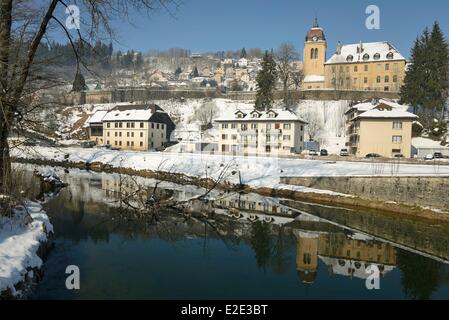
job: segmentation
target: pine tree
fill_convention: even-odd
[[[261,71],[257,74],[256,80],[258,87],[255,106],[257,110],[265,110],[270,109],[274,100],[274,92],[276,84],[277,78],[276,63],[272,53],[265,52],[262,63],[262,67]]]
[[[449,96],[449,47],[437,22],[435,22],[431,33],[426,28],[421,36],[416,41],[411,53],[411,64],[406,74],[403,87],[401,89],[401,102],[410,104],[415,107],[415,112],[419,114],[425,125],[429,124],[435,116],[441,119],[444,115],[444,110],[446,102]]]
[[[193,71],[193,77],[199,77],[199,73],[197,68],[196,65]]]
[[[73,84],[72,90],[76,92],[81,92],[79,91],[87,90],[87,86],[85,82],[84,76],[80,73],[78,72],[75,76],[75,78]]]
[[[245,48],[244,47],[241,51],[240,58],[246,58],[247,57],[247,53]]]

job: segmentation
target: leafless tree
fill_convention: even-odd
[[[208,101],[203,104],[197,108],[195,110],[194,115],[194,119],[199,121],[203,125],[207,125],[212,124],[213,119],[217,117],[219,110],[214,101]]]
[[[75,0],[70,3],[77,5],[82,13],[80,17],[80,28],[74,32],[70,30],[65,23],[67,18],[75,18],[63,14],[70,9],[65,0],[51,0],[38,2],[31,0],[0,0],[0,194],[8,194],[11,189],[11,175],[10,152],[8,141],[11,130],[21,125],[30,111],[42,106],[35,101],[35,95],[40,90],[51,85],[51,80],[46,79],[44,71],[39,69],[40,61],[36,61],[36,55],[40,45],[49,41],[51,34],[58,32],[67,38],[71,44],[77,61],[77,73],[81,66],[89,70],[89,66],[80,59],[80,52],[84,46],[88,46],[96,40],[103,36],[114,37],[113,29],[110,23],[115,18],[129,21],[130,13],[137,12],[149,14],[156,10],[163,9],[173,14],[180,4],[174,0],[101,0]]]
[[[285,42],[281,44],[276,53],[277,66],[279,78],[281,80],[283,87],[283,101],[286,106],[289,102],[288,92],[289,84],[291,83],[292,75],[294,71],[292,65],[293,61],[298,60],[298,54],[293,44],[289,42]]]

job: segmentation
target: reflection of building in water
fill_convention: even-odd
[[[376,241],[362,235],[358,236],[349,236],[342,232],[334,233],[327,232],[307,231],[297,229],[294,233],[297,238],[297,255],[296,259],[298,274],[302,281],[309,284],[313,282],[317,273],[320,260],[324,262],[331,273],[341,275],[365,279],[372,273],[366,273],[366,269],[371,265],[376,265],[379,269],[381,277],[393,269],[396,262],[396,252],[394,247],[389,244]]]
[[[280,204],[277,200],[273,198],[269,198],[253,194],[240,195],[238,194],[233,194],[229,196],[216,201],[215,204],[217,206],[232,208],[248,211],[258,212],[267,214],[284,216],[289,217],[294,217],[298,215],[295,213],[289,208]]]

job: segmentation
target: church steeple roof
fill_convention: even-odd
[[[311,29],[308,32],[306,36],[306,42],[311,41],[324,41],[326,40],[325,35],[323,30],[319,25],[317,17],[315,17],[314,22]]]

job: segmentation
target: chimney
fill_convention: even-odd
[[[338,41],[336,48],[336,53],[337,55],[341,55],[342,46],[340,41]]]
[[[363,53],[364,52],[363,45],[362,41],[360,41],[360,53]]]

